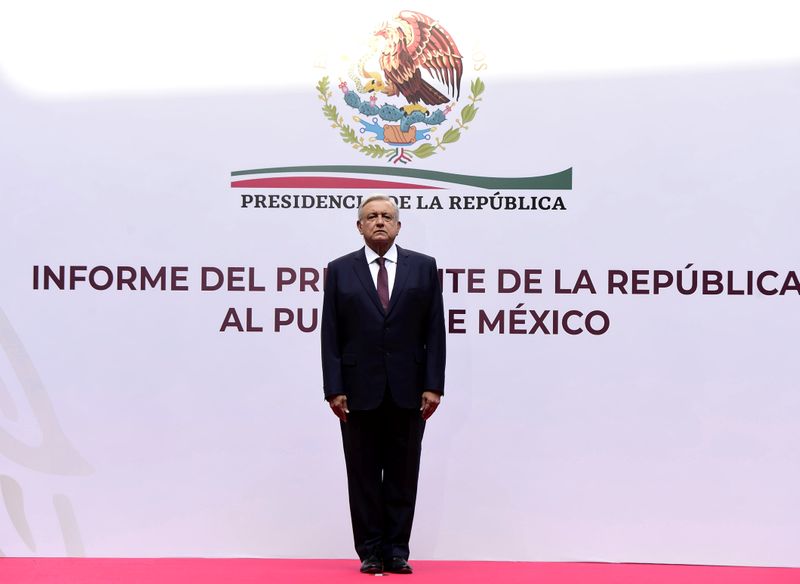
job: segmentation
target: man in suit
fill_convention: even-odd
[[[347,471],[350,511],[356,550],[362,562],[362,573],[411,573],[408,547],[415,505],[424,422],[434,413],[444,392],[445,336],[442,294],[436,263],[432,257],[397,247],[394,242],[400,230],[399,209],[389,197],[377,194],[362,201],[356,225],[366,246],[329,263],[326,277],[321,328],[322,363],[325,398],[340,422]]]

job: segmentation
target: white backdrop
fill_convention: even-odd
[[[797,290],[781,295],[682,295],[673,286],[657,295],[607,295],[607,270],[732,270],[738,278],[772,269],[783,278],[797,268],[799,55],[780,53],[784,19],[774,16],[773,54],[733,50],[737,27],[675,29],[697,50],[697,63],[688,62],[651,14],[635,33],[577,4],[612,39],[580,25],[581,36],[548,7],[508,23],[509,9],[465,14],[456,4],[419,6],[486,52],[485,91],[477,117],[458,142],[412,168],[499,177],[543,175],[573,168],[573,189],[554,192],[502,191],[502,195],[561,195],[564,211],[403,211],[399,244],[437,257],[440,268],[486,269],[486,294],[444,291],[447,309],[465,309],[465,333],[448,336],[447,394],[426,432],[412,555],[420,559],[573,560],[799,566],[800,490],[796,332],[800,323]],[[237,64],[221,40],[204,74],[191,48],[215,44],[213,14],[200,9],[200,32],[168,18],[157,26],[156,11],[147,5],[130,13],[164,52],[163,80],[140,37],[141,56],[120,52],[132,42],[124,14],[100,14],[86,32],[111,27],[83,53],[52,41],[48,59],[29,34],[14,36],[18,51],[0,63],[0,241],[3,251],[0,293],[0,554],[12,555],[353,557],[338,424],[322,400],[318,333],[273,328],[274,308],[320,308],[321,292],[276,289],[276,268],[318,268],[359,246],[353,210],[240,208],[242,189],[231,189],[231,170],[310,164],[393,165],[363,157],[345,145],[322,115],[314,86],[323,73],[312,66],[333,30],[348,38],[348,14],[333,11],[293,53],[287,33],[272,39],[258,69]],[[80,282],[74,290],[33,290],[33,266],[187,266],[189,291],[97,291]],[[523,310],[603,310],[611,326],[603,335],[478,334],[478,312],[510,311],[523,302]],[[202,292],[198,278],[202,266],[252,266],[264,292]],[[496,293],[495,274],[498,269],[542,269],[542,294]],[[571,285],[580,270],[589,270],[598,293],[554,294],[554,273],[558,268]],[[218,331],[228,308],[250,309],[262,332]],[[540,46],[536,58],[520,55],[527,25],[563,45]],[[358,16],[355,37],[398,11],[390,5]],[[606,67],[570,58],[576,42],[586,52],[607,52]],[[264,38],[279,19],[300,18],[287,10],[262,16]],[[233,35],[243,62],[253,64],[251,41]],[[447,185],[440,197],[493,192]],[[253,28],[246,6],[235,15],[247,36]],[[19,7],[17,28],[33,27],[36,18]],[[631,62],[637,42],[654,61]],[[100,67],[105,44],[119,60]],[[733,6],[730,13],[737,24],[752,16]],[[680,4],[668,22],[683,22]]]

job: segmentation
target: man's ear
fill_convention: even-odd
[[[358,229],[359,233],[363,235],[360,218],[356,223],[357,231]]]

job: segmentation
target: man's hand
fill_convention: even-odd
[[[441,396],[439,393],[432,391],[424,391],[422,395],[421,413],[423,420],[427,420],[436,410],[441,400]]]
[[[328,400],[331,409],[336,416],[343,422],[347,422],[347,415],[350,411],[347,407],[347,398],[345,394],[341,394],[333,397]]]

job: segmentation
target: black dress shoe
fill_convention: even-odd
[[[389,560],[385,562],[385,571],[396,574],[411,574],[414,570],[412,568],[404,558],[400,557],[394,557]]]
[[[383,562],[379,557],[375,555],[371,555],[364,559],[361,564],[360,572],[368,574],[378,574],[383,572]]]

